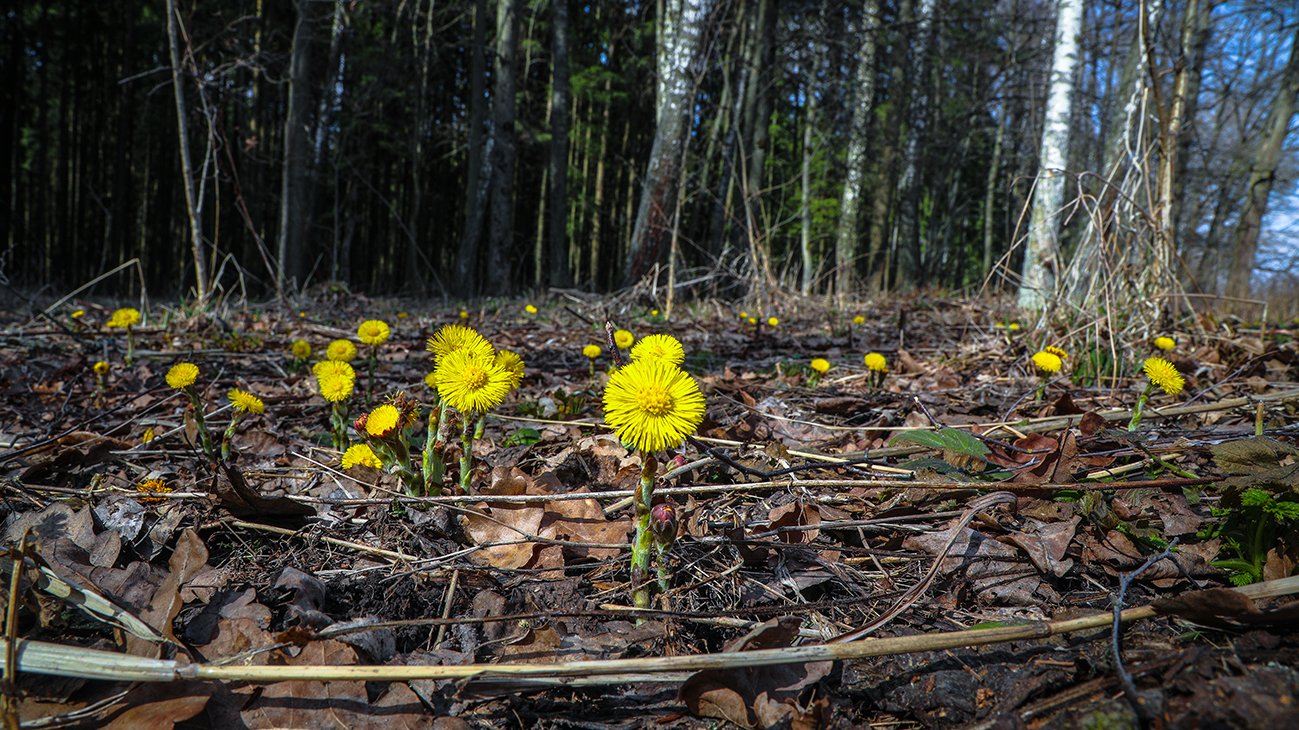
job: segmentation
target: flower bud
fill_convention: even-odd
[[[676,509],[669,503],[660,503],[651,508],[649,526],[657,541],[670,545],[674,541],[677,534],[678,524]]]

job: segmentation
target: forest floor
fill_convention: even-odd
[[[1071,352],[1060,375],[1042,378],[1029,359],[1053,334],[1013,323],[986,303],[914,297],[840,313],[793,299],[754,318],[779,317],[777,326],[751,325],[728,305],[694,303],[666,321],[642,304],[614,307],[616,324],[638,335],[675,334],[707,401],[707,416],[681,457],[662,465],[656,494],[676,505],[680,526],[654,610],[636,617],[629,592],[630,492],[639,484],[640,462],[602,425],[601,394],[610,362],[607,348],[591,365],[581,348],[602,343],[609,302],[571,298],[481,311],[331,293],[292,313],[253,308],[202,319],[157,306],[134,332],[134,364],[124,364],[125,336],[103,328],[111,310],[85,303],[83,316],[29,317],[11,307],[0,323],[0,485],[8,636],[73,648],[71,676],[41,676],[20,659],[14,710],[30,727],[719,727],[1003,727],[1129,727],[1144,719],[1166,727],[1285,727],[1299,718],[1299,604],[1290,598],[1299,546],[1299,353],[1295,325],[1245,328],[1206,319],[1177,328],[1171,352],[1137,341],[1102,388],[1088,380],[1108,353]],[[443,324],[463,321],[526,362],[524,382],[485,422],[469,493],[409,500],[395,476],[364,465],[344,470],[330,437],[330,411],[309,368],[288,354],[292,340],[308,340],[316,354],[375,317],[393,325],[370,390],[361,353],[351,417],[399,389],[428,402],[426,338]],[[237,386],[263,399],[266,413],[241,419],[224,466],[202,456],[187,399],[163,380],[178,360],[194,362],[210,429],[219,437],[232,417],[226,391]],[[175,674],[217,665],[229,678],[140,683],[85,678],[116,675],[91,649],[175,662]],[[510,672],[416,673],[404,681],[311,680],[315,665],[381,665],[391,670],[505,664]],[[1136,432],[1126,426],[1145,381],[1141,360],[1164,355],[1187,380],[1176,397],[1156,389]],[[872,349],[890,363],[881,386],[862,363]],[[692,657],[761,649],[762,663]],[[1110,617],[1119,598],[1129,611],[1116,643]],[[10,583],[22,536],[27,535],[20,585]],[[808,363],[817,356],[833,367],[815,384]],[[1230,590],[1252,582],[1252,598]],[[92,366],[110,363],[100,384]]]

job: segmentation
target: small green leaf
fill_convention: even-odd
[[[942,428],[936,431],[922,430],[904,431],[893,437],[890,441],[891,446],[901,441],[910,441],[923,446],[967,455],[982,458],[989,454],[989,448],[983,442],[966,431],[950,428]]]
[[[513,431],[504,441],[505,446],[532,445],[538,443],[541,439],[541,433],[536,429],[524,427]]]

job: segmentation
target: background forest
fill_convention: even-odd
[[[1058,19],[1069,6],[1081,12],[1078,54],[1069,74],[1064,195],[1049,213],[1060,228],[1060,261],[1047,261],[1067,284],[1065,264],[1160,248],[1166,272],[1188,292],[1294,298],[1296,252],[1285,230],[1294,213],[1294,145],[1285,145],[1299,83],[1294,41],[1299,15],[1289,3],[1207,0],[666,0],[651,2],[352,0],[235,0],[83,3],[22,1],[0,13],[0,271],[12,286],[70,288],[136,258],[144,275],[109,279],[99,292],[128,294],[144,283],[153,294],[274,293],[336,280],[370,292],[468,296],[545,286],[607,291],[656,275],[705,294],[732,293],[755,284],[846,296],[928,287],[975,290],[992,271],[997,286],[1017,286],[1041,153]]]

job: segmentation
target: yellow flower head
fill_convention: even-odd
[[[1009,331],[1017,331],[1021,329],[1021,325],[1017,322],[1011,322],[1008,326]]]
[[[79,319],[85,316],[85,309],[77,309],[70,313],[70,317],[73,319]]]
[[[739,318],[742,320],[747,320],[751,317],[750,316],[746,311],[740,311],[739,314]]]
[[[165,480],[160,478],[150,478],[142,481],[137,485],[137,491],[140,495],[140,501],[147,503],[161,502],[164,499],[157,495],[170,493],[174,491],[171,487],[167,486]]]
[[[614,428],[622,442],[644,452],[656,452],[679,446],[702,422],[705,411],[705,402],[697,384],[692,377],[669,362],[653,359],[641,359],[611,373],[603,397],[606,424]]]
[[[592,344],[588,344],[583,347],[582,354],[592,360],[594,360],[600,356],[602,349],[599,345]]]
[[[643,338],[631,348],[630,356],[633,361],[645,359],[656,359],[665,361],[677,366],[681,365],[686,358],[682,344],[674,337],[664,334],[653,334]]]
[[[298,360],[305,360],[309,358],[312,352],[310,344],[304,340],[300,339],[292,342],[291,347],[291,352],[294,358]]]
[[[469,314],[467,310],[461,309],[458,314],[459,319],[463,320],[467,320],[469,318]]]
[[[343,339],[338,339],[331,342],[328,346],[326,352],[326,359],[333,361],[350,362],[357,356],[357,350],[355,346],[351,341]]]
[[[433,354],[435,359],[439,361],[445,356],[455,351],[464,350],[483,356],[494,357],[494,349],[489,342],[476,331],[468,327],[453,324],[441,327],[427,342],[427,350]]]
[[[425,375],[424,380],[425,385],[431,389],[436,390],[436,375],[434,371],[431,371]]]
[[[373,409],[369,414],[365,424],[365,430],[371,437],[382,438],[389,436],[397,429],[402,418],[400,410],[394,404],[383,404]]]
[[[510,378],[510,388],[517,388],[521,382],[524,375],[524,363],[519,355],[511,351],[503,350],[497,352],[494,361],[496,365],[506,371]]]
[[[830,369],[831,365],[828,360],[821,358],[815,358],[810,361],[810,368],[818,374],[824,374]]]
[[[264,403],[261,399],[242,389],[235,388],[228,391],[228,398],[236,411],[243,413],[261,414],[265,412],[265,407]]]
[[[626,349],[630,347],[635,340],[635,336],[630,331],[619,329],[614,334],[615,345],[620,349]]]
[[[471,414],[481,414],[500,404],[510,389],[513,375],[497,364],[494,356],[481,354],[468,350],[458,350],[439,358],[435,376],[439,394],[443,400],[462,413]]]
[[[767,318],[766,322],[769,327],[777,327],[779,324],[779,319],[775,316]]]
[[[388,340],[390,333],[390,328],[388,324],[380,320],[367,320],[358,327],[358,336],[362,343],[372,346],[377,346]]]
[[[747,320],[748,324],[752,325],[756,325],[758,320],[754,317],[750,316]]]
[[[342,469],[349,469],[355,466],[364,466],[374,468],[382,468],[382,463],[368,444],[354,444],[347,449],[342,456],[341,465]]]
[[[340,402],[350,397],[354,388],[356,376],[353,368],[348,362],[327,360],[316,364],[313,368],[318,382],[318,387],[322,396],[329,402]]]
[[[110,367],[108,362],[104,361],[96,361],[93,366],[93,370],[95,374],[102,377],[108,374]]]
[[[863,315],[858,315],[852,318],[852,324],[857,325],[865,325],[865,319]]]
[[[1061,348],[1053,346],[1048,346],[1042,351],[1055,355],[1063,361],[1069,357],[1068,353]]]
[[[863,360],[866,367],[872,371],[884,373],[888,373],[888,365],[885,356],[876,352],[870,352],[865,355]]]
[[[402,320],[409,318],[409,313],[403,310],[404,311],[398,311],[396,315],[397,319]]]
[[[141,320],[141,314],[137,309],[131,308],[121,308],[114,311],[106,325],[107,328],[118,328],[125,329],[137,325]]]
[[[165,377],[167,384],[174,389],[183,389],[192,386],[196,380],[199,374],[199,370],[196,365],[188,362],[181,362],[171,367]]]
[[[538,313],[537,307],[530,303],[524,307],[526,313],[530,315],[534,315]]]
[[[1044,350],[1036,353],[1031,357],[1031,361],[1038,370],[1044,373],[1051,374],[1058,373],[1061,369],[1063,365],[1062,359],[1054,353]]]
[[[1144,371],[1152,383],[1160,388],[1169,395],[1178,395],[1183,389],[1185,382],[1183,376],[1179,373],[1174,365],[1166,360],[1155,356],[1144,361]]]
[[[1175,340],[1173,338],[1166,336],[1162,336],[1155,338],[1154,343],[1155,347],[1163,351],[1170,351],[1175,348],[1176,344]]]
[[[660,310],[656,309],[651,309],[650,313],[651,317],[659,317],[660,315]]]
[[[146,427],[141,436],[141,442],[146,444],[152,442],[156,437],[156,433],[153,427]]]

